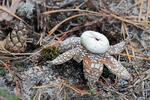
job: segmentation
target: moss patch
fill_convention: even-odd
[[[58,50],[54,47],[43,47],[43,50],[41,52],[41,56],[43,60],[51,60],[55,58],[59,55]]]
[[[2,96],[7,100],[18,100],[20,99],[16,96],[10,95],[6,92],[4,90],[0,89],[0,96]]]

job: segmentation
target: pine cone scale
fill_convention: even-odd
[[[26,45],[27,38],[27,34],[28,32],[26,28],[23,23],[19,23],[19,25],[15,26],[12,32],[9,34],[8,35],[4,41],[5,41],[5,45],[4,43],[6,49],[11,52],[20,53],[20,52],[24,52],[26,50],[27,44]]]

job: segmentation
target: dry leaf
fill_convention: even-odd
[[[9,21],[13,19],[13,16],[9,15],[11,14],[15,14],[17,8],[19,4],[19,2],[22,0],[12,0],[11,6],[7,5],[6,6],[4,5],[0,6],[0,21],[7,20],[5,21]],[[7,0],[7,2],[8,2],[8,1]]]

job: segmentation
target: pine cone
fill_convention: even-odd
[[[8,35],[4,41],[4,45],[5,49],[9,50],[8,51],[17,53],[24,52],[26,48],[27,44],[26,43],[27,39],[27,35],[28,31],[26,29],[25,25],[23,23],[19,23],[19,25],[15,26],[12,32],[9,34]]]

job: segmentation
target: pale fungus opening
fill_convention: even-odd
[[[92,31],[85,31],[81,36],[81,44],[88,50],[93,53],[105,53],[110,47],[109,41],[106,36],[98,32]]]

